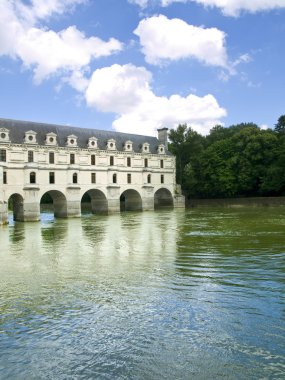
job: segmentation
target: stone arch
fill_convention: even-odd
[[[41,197],[40,202],[41,206],[48,203],[49,204],[53,206],[54,217],[59,218],[66,218],[67,216],[67,201],[65,195],[61,192],[57,190],[52,190],[45,192]],[[41,209],[42,211],[42,206]]]
[[[8,200],[8,207],[13,213],[13,220],[16,221],[24,221],[24,200],[22,195],[18,193],[15,193],[11,195]]]
[[[173,198],[171,193],[168,189],[164,188],[161,188],[157,190],[154,195],[154,207],[155,209],[166,208],[172,208],[174,205]]]
[[[101,191],[97,189],[90,189],[84,193],[81,199],[81,210],[84,211],[89,211],[93,213],[107,213],[108,211],[108,202],[106,197],[104,193]]]
[[[141,196],[138,191],[132,189],[128,189],[123,192],[120,197],[120,210],[123,211],[142,211],[142,200]]]

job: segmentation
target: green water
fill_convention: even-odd
[[[207,208],[185,211],[167,211],[134,213],[106,216],[85,216],[80,219],[56,220],[49,214],[43,214],[41,223],[17,223],[0,228],[0,379],[144,379],[285,379],[285,208],[260,208],[231,209]]]

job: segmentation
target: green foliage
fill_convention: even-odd
[[[171,143],[169,145],[169,149],[176,157],[176,179],[177,183],[183,185],[185,179],[183,174],[185,167],[190,161],[193,162],[201,153],[203,149],[204,143],[204,137],[203,137],[191,128],[188,128],[186,124],[182,125],[179,125],[176,130],[171,129],[169,135],[169,139]]]
[[[283,133],[284,135],[285,131],[285,115],[281,115],[278,120],[277,124],[275,124],[275,132],[279,133]]]
[[[169,135],[171,152],[176,155],[176,165],[177,183],[181,184],[184,192],[188,197],[209,198],[280,195],[285,195],[285,132],[285,116],[281,116],[278,121],[279,128],[262,130],[254,123],[243,123],[231,126],[227,128],[219,125],[212,128],[208,136],[202,136],[186,125],[179,125],[176,130],[171,130]]]

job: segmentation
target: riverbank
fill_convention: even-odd
[[[244,198],[210,199],[192,199],[188,200],[186,207],[188,208],[199,207],[256,207],[264,206],[273,207],[285,206],[285,197],[250,197],[248,198]]]

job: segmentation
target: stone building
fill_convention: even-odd
[[[83,202],[89,202],[91,211],[95,213],[119,212],[121,210],[150,210],[161,207],[184,207],[184,199],[175,183],[175,157],[167,150],[167,128],[158,130],[158,138],[131,134],[30,122],[0,119],[0,225],[8,222],[8,202],[13,209],[14,220],[21,221],[36,221],[40,219],[41,202],[48,196],[52,200],[55,217],[71,217],[80,216]]]

